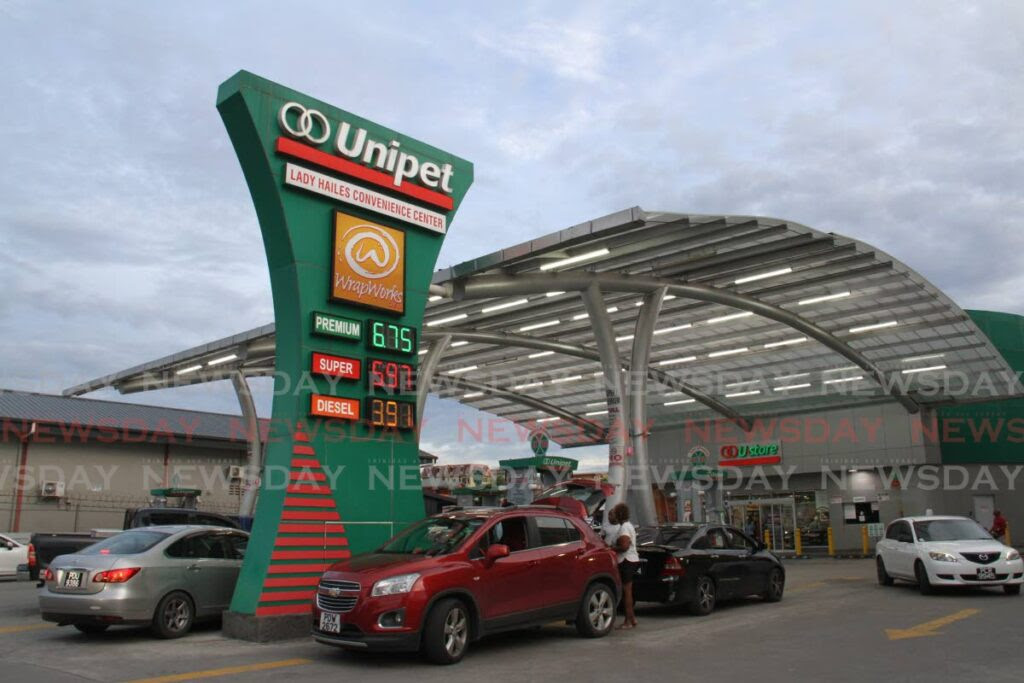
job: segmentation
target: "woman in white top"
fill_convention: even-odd
[[[629,520],[630,514],[628,506],[624,503],[619,503],[609,512],[608,520],[611,524],[618,525],[617,536],[606,540],[617,552],[618,564],[623,590],[623,602],[625,614],[624,620],[618,629],[628,629],[637,626],[637,621],[634,614],[633,595],[633,579],[639,565],[639,557],[636,547],[636,532]]]

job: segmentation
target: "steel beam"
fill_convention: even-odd
[[[503,296],[540,293],[553,290],[585,292],[590,286],[598,286],[604,291],[648,293],[663,287],[671,294],[748,311],[783,324],[816,340],[856,365],[868,374],[911,413],[917,413],[921,407],[918,402],[900,391],[900,383],[889,379],[888,375],[854,348],[817,325],[792,312],[750,296],[729,290],[693,283],[683,283],[669,279],[628,276],[615,273],[597,273],[582,271],[548,273],[533,273],[514,275],[482,275],[450,282],[445,285],[454,299],[494,298]]]
[[[451,342],[452,334],[442,334],[435,338],[423,360],[419,365],[417,372],[417,425],[422,424],[422,420],[426,402],[432,380],[435,375],[442,356]]]
[[[662,287],[645,295],[642,306],[636,320],[630,363],[629,399],[630,403],[629,435],[633,451],[633,480],[627,493],[632,514],[639,525],[650,526],[658,523],[652,488],[652,481],[648,454],[647,403],[646,399],[650,352],[654,329],[666,294],[666,288]]]
[[[248,458],[243,485],[243,494],[239,510],[239,516],[243,518],[251,518],[254,513],[260,478],[263,468],[263,448],[258,417],[250,388],[245,377],[241,372],[236,371],[231,374],[231,379],[241,410],[246,427],[246,434],[248,449]]]

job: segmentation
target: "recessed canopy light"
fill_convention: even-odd
[[[548,327],[560,324],[561,320],[552,320],[528,325],[519,328],[519,332],[524,332]]]
[[[464,313],[437,319],[426,322],[426,324],[428,327],[440,325],[455,321],[464,319],[468,317],[468,314]]]
[[[663,298],[664,301],[671,300],[677,298],[676,295],[668,294],[666,294]]]
[[[734,349],[712,352],[708,354],[708,358],[714,358],[731,355],[747,352],[749,348],[745,347],[741,347]]]
[[[450,347],[460,347],[466,345],[467,345],[471,342],[463,340],[462,341],[458,341],[450,343]]]
[[[748,317],[754,315],[753,312],[746,311],[712,318],[707,320],[706,323],[710,324],[714,324],[728,321]]]
[[[428,301],[430,302],[434,302],[442,299],[443,297],[439,295],[433,295],[428,297]]]
[[[902,374],[910,374],[919,373],[942,370],[948,368],[945,364],[933,366],[920,368],[915,368],[902,370]]]
[[[589,317],[589,313],[580,313],[582,314],[576,314],[571,318],[575,321],[585,319]]]
[[[422,350],[417,351],[418,355],[424,355],[428,353],[429,351],[429,349],[422,349]]]
[[[756,384],[762,381],[759,379],[755,379],[753,380],[748,380],[725,384],[725,387],[729,388],[748,385]]]
[[[695,361],[697,359],[696,356],[688,356],[686,357],[682,357],[660,361],[658,362],[659,366],[675,364]]]
[[[543,264],[539,267],[541,271],[545,271],[571,265],[603,256],[609,253],[608,248],[604,248],[592,251]]]
[[[642,300],[634,303],[635,308],[636,307],[642,307],[644,302]]]
[[[799,344],[807,341],[807,337],[800,337],[791,339],[772,342],[764,344],[764,348],[773,348],[792,345]]]
[[[529,303],[527,299],[524,298],[485,307],[481,309],[481,313],[488,313],[506,309],[522,305]]]
[[[664,406],[671,406],[687,404],[694,403],[696,399],[685,399],[681,400],[673,401],[663,403]]]
[[[693,324],[688,323],[665,328],[658,329],[653,332],[654,335],[669,333],[677,331],[691,328]]]
[[[535,353],[527,355],[531,359],[537,358],[544,357],[552,355],[556,352],[553,351],[544,351]]]
[[[741,397],[746,396],[757,395],[761,393],[760,390],[753,390],[749,391],[745,391],[729,393],[725,394],[726,399],[727,398]]]
[[[937,353],[931,354],[924,355],[905,358],[900,361],[904,363],[908,363],[917,361],[934,359],[943,358],[945,354],[943,353]]]
[[[214,366],[229,362],[238,358],[237,354],[231,354],[211,360],[206,364],[209,366]]]
[[[740,284],[783,275],[791,273],[793,269],[790,267],[783,268],[758,274],[744,277],[735,280],[735,284]]]
[[[822,302],[834,300],[847,297],[852,293],[848,291],[831,294],[814,297],[798,301],[798,305],[802,306]]]
[[[822,371],[822,374],[826,374],[854,370],[860,370],[859,366],[852,365],[838,368],[827,369]]]
[[[898,321],[893,320],[884,322],[850,328],[848,333],[859,333],[879,329],[893,327],[898,325]]]
[[[848,473],[857,473],[859,469],[855,468],[850,468],[849,470],[848,468]]]
[[[802,372],[798,373],[780,376],[773,378],[774,380],[779,381],[792,379],[809,376],[811,374],[808,372]]]
[[[513,389],[522,389],[540,386],[544,383],[540,381],[532,382],[513,386]]]
[[[176,375],[181,375],[191,373],[201,369],[204,367],[200,364],[197,365],[194,365],[183,368],[176,371]]]
[[[593,416],[606,414],[609,412],[606,408],[605,410],[592,411],[588,412],[585,413],[586,416]]]
[[[546,293],[546,297],[550,298],[553,297],[561,295],[567,293],[564,291],[552,291]]]
[[[582,375],[574,375],[576,376],[563,377],[555,378],[550,380],[550,383],[554,384],[557,383],[561,383],[579,380],[582,379]]]
[[[811,383],[801,383],[797,384],[775,387],[772,389],[775,391],[785,391],[799,389],[807,388],[811,386]]]
[[[472,392],[466,394],[461,398],[466,399],[470,399],[480,397],[484,395],[484,392]]]
[[[634,338],[634,334],[627,334],[629,335],[625,335],[618,337],[616,337],[615,341],[620,342],[630,340]]]
[[[447,374],[458,374],[467,372],[472,371],[478,369],[478,365],[470,365],[472,366],[467,366],[450,370],[446,370]]]
[[[853,382],[863,380],[863,376],[854,376],[856,377],[842,378],[838,378],[827,380],[823,380],[821,384],[832,384]]]
[[[600,405],[605,405],[607,401],[599,401],[597,402],[592,402],[585,404],[589,407]]]
[[[541,418],[536,420],[537,423],[545,423],[559,420],[562,418],[558,417],[549,417],[545,418]]]

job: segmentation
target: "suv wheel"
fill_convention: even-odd
[[[920,561],[915,564],[915,575],[920,593],[923,595],[928,595],[933,593],[934,589],[930,582],[927,572],[923,564]]]
[[[171,639],[181,637],[187,634],[191,630],[195,617],[195,610],[192,602],[188,595],[180,591],[175,591],[170,593],[161,600],[157,607],[153,618],[152,629],[159,638]]]
[[[785,580],[782,570],[776,567],[770,572],[765,591],[761,597],[767,602],[780,602],[783,596]]]
[[[716,599],[716,587],[714,581],[708,576],[704,575],[699,578],[696,585],[694,598],[689,607],[691,613],[698,616],[705,616],[709,614],[714,610]]]
[[[423,638],[423,654],[431,661],[438,664],[452,664],[461,660],[467,649],[470,633],[470,621],[468,612],[464,603],[454,598],[448,598],[438,602],[430,612],[426,621]]]
[[[876,560],[877,580],[880,586],[890,586],[894,584],[894,580],[887,572],[884,565],[884,562],[881,556],[877,556]]]
[[[615,596],[606,584],[596,583],[590,586],[583,597],[575,623],[578,632],[581,636],[593,638],[606,636],[612,629],[615,615]]]

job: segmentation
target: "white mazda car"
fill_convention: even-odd
[[[916,582],[922,594],[931,593],[934,588],[942,586],[1002,586],[1006,594],[1019,595],[1024,578],[1024,564],[1018,551],[994,539],[985,529],[972,519],[952,516],[902,517],[890,523],[883,538],[876,545],[876,560],[878,580],[881,585],[891,585],[895,578]]]

